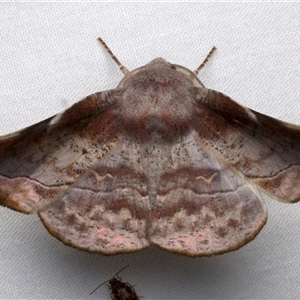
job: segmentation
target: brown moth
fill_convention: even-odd
[[[128,267],[130,266],[128,265],[116,273],[111,279],[106,281],[101,284],[90,293],[90,295],[92,294],[100,287],[104,284],[108,282],[109,282],[109,288],[111,291],[111,299],[114,300],[138,300],[140,299],[138,295],[136,293],[133,286],[130,283],[126,282],[122,282],[122,280],[118,275],[119,273]]]
[[[154,245],[169,251],[190,256],[208,256],[236,250],[254,238],[266,223],[267,211],[259,190],[263,190],[278,200],[290,203],[300,201],[300,126],[283,122],[259,113],[241,105],[219,92],[205,88],[196,75],[206,61],[194,72],[159,58],[130,72],[120,63],[104,43],[100,40],[112,57],[119,65],[125,76],[115,89],[96,93],[85,98],[64,111],[42,122],[0,138],[0,201],[2,205],[23,213],[38,213],[43,223],[51,234],[66,244],[81,249],[108,255],[138,251]]]

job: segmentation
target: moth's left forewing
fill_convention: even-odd
[[[115,120],[113,104],[118,97],[118,91],[108,91],[92,95],[75,104],[64,112],[46,120],[15,133],[0,137],[0,204],[25,213],[35,212],[40,210],[53,201],[62,193],[98,159],[100,159],[118,136]]]
[[[19,132],[0,138],[0,204],[21,212],[29,213],[38,212],[43,223],[50,233],[68,245],[88,251],[109,254],[137,251],[150,246],[147,237],[147,224],[150,208],[145,176],[138,163],[141,159],[139,152],[139,142],[123,135],[119,120],[119,101],[122,97],[122,88],[92,95],[75,104],[64,112]]]
[[[271,195],[280,200],[286,202],[296,202],[300,200],[300,126],[289,124],[254,111],[239,104],[221,93],[209,89],[207,95],[203,98],[199,99],[197,108],[198,120],[197,132],[201,138],[213,152],[240,171],[247,177]]]

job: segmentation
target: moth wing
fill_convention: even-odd
[[[198,98],[197,115],[197,131],[203,142],[212,150],[264,190],[279,200],[286,202],[296,202],[300,200],[300,126],[287,123],[262,114],[241,105],[217,91],[208,90],[206,96]]]
[[[139,145],[125,138],[121,135],[117,120],[118,108],[117,102],[122,92],[117,90],[113,90],[92,95],[75,104],[64,112],[21,131],[0,138],[0,204],[16,210],[27,213],[38,212],[43,223],[50,233],[68,245],[93,252],[112,254],[139,250],[149,245],[146,239],[146,221],[150,208],[147,198],[147,189],[143,173],[138,171],[138,166],[134,165],[139,158],[138,149]]]
[[[267,211],[264,203],[256,186],[230,165],[213,153],[200,139],[196,130],[184,136],[170,148],[169,159],[169,168],[165,167],[165,172],[162,174],[155,204],[152,209],[152,213],[149,231],[149,238],[151,242],[169,251],[192,256],[208,256],[235,250],[252,240],[259,232],[267,220]]]
[[[43,210],[39,214],[42,221],[51,234],[61,240],[66,244],[84,250],[110,255],[119,253],[139,251],[149,246],[146,232],[148,218],[151,208],[148,200],[147,181],[141,167],[137,162],[140,158],[139,149],[140,145],[131,139],[121,136],[117,142],[101,160],[94,164],[65,192]]]
[[[65,111],[48,119],[17,132],[0,137],[0,204],[21,212],[29,213],[39,211],[56,199],[62,194],[81,176],[114,145],[119,133],[114,120],[116,111],[114,104],[119,96],[119,90],[96,93],[87,97],[75,104]]]

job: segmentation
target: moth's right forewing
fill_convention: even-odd
[[[226,161],[237,169],[267,192],[279,200],[286,202],[296,202],[300,200],[300,126],[295,125],[284,122],[262,114],[245,107],[239,104],[228,97],[216,91],[210,90],[205,98],[198,101],[197,111],[199,118],[198,128],[197,131],[202,139],[212,150]]]

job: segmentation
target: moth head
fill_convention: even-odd
[[[187,87],[203,87],[200,81],[194,73],[190,70],[182,66],[170,63],[163,58],[159,57],[151,61],[147,64],[132,71],[126,74],[126,75],[119,84],[117,88],[127,87],[133,84],[138,84],[140,83],[145,86],[145,84],[164,84],[168,85],[177,84],[183,84]]]
[[[206,94],[206,90],[201,84],[193,72],[183,67],[169,63],[164,58],[156,58],[144,66],[127,73],[125,77],[120,83],[118,87],[122,95],[121,99],[118,103],[119,111],[118,115],[121,126],[128,134],[141,140],[149,140],[154,137],[163,140],[174,140],[178,135],[186,133],[192,127],[195,117],[196,94],[199,94],[199,86]]]

